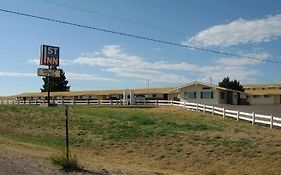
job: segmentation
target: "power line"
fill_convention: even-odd
[[[267,62],[276,63],[281,64],[281,61],[270,59],[263,59],[256,57],[241,55],[233,53],[223,52],[215,50],[208,49],[194,46],[175,43],[168,41],[156,39],[138,35],[125,33],[106,29],[89,26],[76,23],[69,22],[56,19],[49,18],[20,12],[2,9],[0,7],[0,11],[7,13],[34,18],[42,20],[54,22],[72,26],[80,27],[103,32],[119,35],[134,38],[150,41],[180,47],[197,50],[200,51],[212,53],[222,55],[250,59],[252,59]]]
[[[172,30],[157,26],[144,23],[136,21],[126,18],[124,18],[116,16],[110,15],[100,12],[86,9],[71,5],[62,3],[61,2],[57,2],[50,0],[42,0],[42,1],[50,3],[56,5],[72,9],[88,13],[101,16],[108,18],[110,18],[116,20],[130,23],[150,28],[157,30],[166,32],[175,34],[181,36],[186,36],[187,34],[180,32]]]

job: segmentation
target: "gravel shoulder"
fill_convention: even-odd
[[[52,164],[50,158],[52,156],[52,152],[56,151],[51,148],[47,148],[25,143],[21,143],[10,140],[4,138],[0,136],[0,175],[58,175],[107,175],[111,174],[106,171],[107,170],[96,172],[94,172],[83,170],[80,172],[65,172]]]
[[[109,173],[105,172],[103,173],[85,172],[71,172],[67,173],[57,168],[52,166],[52,165],[41,160],[37,158],[32,157],[25,155],[17,155],[19,156],[5,154],[1,153],[0,156],[0,174],[7,175],[39,175],[37,174],[44,175],[48,175],[52,174],[53,175],[86,175],[106,175]]]

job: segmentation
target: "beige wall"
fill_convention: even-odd
[[[255,98],[254,97],[253,95],[250,95],[250,103],[251,105],[258,104],[280,104],[280,95],[270,95],[270,97],[266,97],[263,95],[261,95]]]
[[[206,104],[214,104],[225,103],[225,99],[223,100],[220,99],[220,96],[219,91],[221,91],[212,87],[209,88],[211,89],[204,89],[202,88],[207,86],[199,85],[199,84],[197,85],[193,85],[179,89],[178,93],[180,93],[180,101],[185,101],[185,100],[189,102],[199,103]],[[200,95],[202,91],[213,91],[213,99],[201,99]],[[186,92],[196,92],[196,99],[185,99],[184,94]],[[225,97],[226,99],[226,96]]]
[[[216,93],[217,93],[216,97],[218,98],[219,104],[226,104],[227,100],[227,92],[222,90],[217,90]],[[220,94],[220,92],[224,93],[224,99],[221,99]]]
[[[280,104],[280,95],[275,95],[274,98],[274,104]]]
[[[173,94],[168,94],[168,100],[172,100],[177,99],[177,95],[178,97],[177,93],[171,93]]]

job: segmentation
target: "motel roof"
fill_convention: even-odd
[[[245,92],[250,95],[281,95],[281,90],[279,89],[274,89],[272,90],[246,90]]]
[[[272,83],[268,84],[254,84],[244,85],[245,91],[247,94],[252,95],[281,95],[281,83]],[[269,89],[271,88],[276,88],[274,89]],[[255,91],[254,89],[255,87]]]
[[[267,84],[253,84],[243,85],[244,88],[262,88],[277,87],[281,87],[281,83],[271,83]]]
[[[226,88],[217,86],[215,85],[204,83],[195,81],[195,82],[188,83],[184,85],[178,87],[171,90],[172,92],[176,92],[180,89],[194,85],[201,85],[209,87],[216,89],[220,89],[221,90],[234,92],[245,93],[240,91],[239,91]]]
[[[134,91],[134,94],[170,94],[173,92],[169,91],[173,88],[145,88],[143,89],[128,89],[110,90],[97,90],[79,91],[60,92],[51,92],[51,96],[86,96],[99,95],[97,96],[106,95],[122,95],[125,90],[130,90]],[[24,93],[16,96],[19,97],[42,97],[47,96],[47,92],[33,92],[29,93]]]

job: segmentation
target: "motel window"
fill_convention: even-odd
[[[220,92],[220,97],[221,99],[225,99],[225,92]]]
[[[264,95],[264,98],[270,98],[272,96],[268,95]]]
[[[202,91],[201,94],[201,99],[213,99],[213,91]]]
[[[194,91],[190,92],[186,92],[184,93],[185,99],[196,99],[196,92]]]
[[[152,97],[155,98],[156,96],[156,94],[153,94]]]
[[[253,98],[259,98],[261,96],[259,95],[254,95]]]

